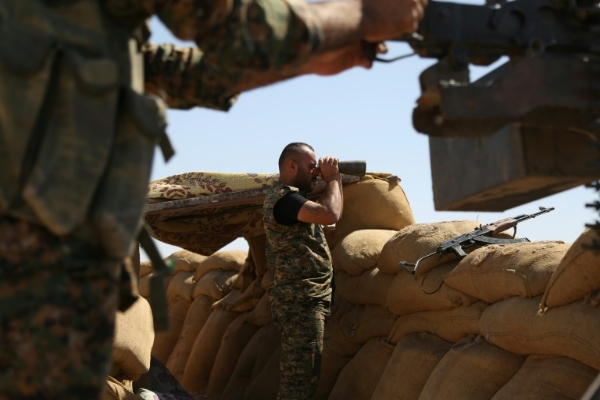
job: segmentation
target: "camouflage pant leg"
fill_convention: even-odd
[[[63,399],[67,400],[100,399],[103,391],[103,385],[110,368],[115,315],[118,298],[116,277],[101,269],[102,262],[92,260],[86,269],[79,264],[73,269],[70,261],[59,257],[42,243],[29,241],[38,247],[30,252],[15,251],[14,246],[20,243],[28,243],[26,237],[11,244],[0,220],[0,400]]]
[[[320,373],[325,320],[328,311],[323,303],[295,306],[283,313],[285,320],[280,326],[282,351],[280,368],[281,378],[277,399],[282,400],[302,399],[307,400],[311,399],[316,390]]]

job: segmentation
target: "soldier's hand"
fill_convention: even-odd
[[[374,44],[360,41],[337,50],[329,51],[324,53],[316,54],[303,65],[300,69],[300,74],[311,73],[322,75],[333,75],[354,67],[359,66],[367,69],[371,67],[373,62],[373,55],[368,53],[373,49]],[[381,54],[387,52],[387,47],[382,43],[378,43],[375,46],[377,54]]]
[[[396,38],[406,34],[414,32],[418,27],[419,22],[423,17],[428,0],[362,0],[362,23],[363,39],[370,42],[379,42],[388,39]]]
[[[323,157],[319,159],[319,167],[321,176],[324,181],[329,182],[333,180],[340,180],[340,174],[338,165],[339,159],[332,157]]]

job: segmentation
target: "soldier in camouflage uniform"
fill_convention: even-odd
[[[355,65],[369,66],[360,53],[361,40],[378,41],[412,31],[422,14],[425,0],[396,0],[393,14],[386,10],[388,0],[375,0],[314,6],[298,0],[227,1],[221,0],[0,0],[0,399],[100,399],[102,382],[109,371],[115,312],[120,303],[122,310],[135,299],[135,292],[119,298],[119,285],[136,286],[128,261],[141,225],[143,208],[155,144],[159,144],[167,154],[165,105],[186,108],[198,105],[227,108],[237,92],[305,73],[334,73]],[[156,68],[156,52],[146,48],[146,69],[142,51],[149,34],[145,22],[154,14],[181,40],[193,40],[204,50],[204,58],[195,53],[165,52],[158,64],[173,62],[174,69]]]
[[[328,315],[332,293],[331,284],[333,271],[330,252],[321,225],[335,224],[342,215],[342,186],[337,159],[330,157],[321,158],[317,167],[314,151],[309,145],[302,143],[290,143],[283,151],[279,160],[280,177],[278,183],[266,195],[263,208],[263,220],[267,237],[266,254],[270,266],[275,269],[274,281],[269,293],[269,302],[274,322],[281,331],[282,352],[280,370],[282,376],[277,399],[310,399],[315,392],[319,378],[325,319]],[[308,200],[305,196],[312,190],[319,175],[325,180],[327,187],[320,203]]]

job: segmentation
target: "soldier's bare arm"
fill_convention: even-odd
[[[319,164],[322,179],[326,182],[327,186],[320,203],[314,202],[309,200],[302,206],[298,214],[298,220],[307,223],[314,223],[324,225],[330,225],[335,223],[341,218],[342,212],[342,184],[338,166],[338,159],[331,157],[324,157],[319,160]]]

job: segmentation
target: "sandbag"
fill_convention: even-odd
[[[365,176],[359,182],[343,185],[343,213],[341,218],[336,224],[334,236],[330,244],[330,248],[335,248],[337,244],[347,235],[352,232],[365,229],[376,229],[399,230],[415,222],[410,205],[404,192],[397,182],[372,176]]]
[[[565,357],[559,357],[536,355],[530,355],[512,379],[495,394],[492,400],[536,400],[540,399],[549,400],[580,399],[594,380],[598,374],[597,370],[575,360]]]
[[[243,312],[251,310],[257,305],[261,297],[264,295],[265,291],[260,284],[260,280],[256,279],[243,291],[236,288],[232,290],[224,297],[213,304],[213,308],[223,308],[229,310],[240,312]]]
[[[395,316],[388,311],[383,306],[377,305],[367,305],[361,306],[357,305],[348,313],[341,318],[340,324],[344,333],[349,340],[354,343],[363,344],[370,340],[371,338],[381,336],[387,336],[390,332],[395,320]]]
[[[426,274],[420,277],[412,275],[407,272],[403,271],[395,276],[387,292],[385,305],[387,309],[395,315],[400,316],[422,311],[441,310],[446,310],[465,305],[467,306],[478,300],[476,298],[452,288],[444,282],[444,275],[452,270],[458,264],[458,260],[453,260],[439,266],[431,270]]]
[[[254,236],[249,236],[245,238],[248,243],[249,247],[249,254],[253,261],[255,268],[255,275],[258,277],[262,277],[266,272],[269,268],[267,264],[265,249],[266,245],[266,236],[263,232],[262,234]]]
[[[572,245],[567,252],[556,270],[551,277],[540,304],[540,308],[544,313],[547,308],[557,307],[585,298],[588,293],[595,290],[600,289],[600,253],[584,247],[586,244],[590,244],[594,240],[600,240],[596,232],[592,228],[587,228]]]
[[[227,328],[237,317],[239,313],[219,308],[212,310],[206,322],[202,328],[194,343],[187,363],[184,371],[182,385],[191,395],[200,394],[204,394],[207,390],[209,378],[224,334]]]
[[[148,299],[150,295],[150,281],[155,274],[151,273],[139,279],[139,292],[142,297]],[[174,275],[163,276],[163,284],[166,291]]]
[[[190,306],[177,342],[167,360],[166,367],[179,382],[183,382],[183,374],[189,357],[196,338],[209,317],[213,300],[207,296],[202,295],[195,298],[192,302]]]
[[[175,297],[180,297],[191,303],[192,299],[193,299],[192,295],[195,283],[192,279],[193,279],[193,273],[191,272],[182,271],[175,274],[171,280],[167,288],[167,302],[171,302]]]
[[[261,298],[256,306],[250,311],[244,314],[245,316],[245,321],[254,325],[260,327],[267,325],[271,323],[271,311],[269,305],[268,293],[265,293]]]
[[[382,337],[377,337],[371,339],[363,346],[349,363],[342,370],[337,381],[330,394],[329,400],[345,400],[349,399],[358,400],[370,400],[373,393],[394,350],[394,346],[388,343]]]
[[[259,328],[255,325],[245,322],[246,316],[241,313],[226,329],[213,365],[208,382],[207,394],[209,398],[219,398],[226,386],[235,368],[237,362],[241,354],[248,343]]]
[[[234,370],[221,396],[220,400],[238,400],[243,398],[245,391],[249,384],[262,370],[280,344],[280,335],[279,330],[276,325],[272,324],[263,327],[258,330],[244,349],[237,362]]]
[[[552,308],[542,315],[538,314],[538,308],[540,297],[525,299],[515,297],[502,301],[490,306],[484,311],[480,321],[481,334],[490,342],[509,351],[520,354],[534,354],[570,357],[596,369],[600,369],[600,309],[585,305],[583,300]]]
[[[342,271],[335,274],[335,289],[337,294],[353,304],[361,305],[372,304],[386,305],[386,299],[389,288],[394,278],[394,275],[384,274],[379,271],[377,267],[374,267],[357,276],[354,276]]]
[[[280,373],[281,345],[274,350],[267,362],[257,375],[252,378],[244,393],[243,400],[276,400],[281,377]]]
[[[489,303],[494,303],[509,297],[518,296],[525,298],[535,297],[543,293],[550,279],[570,245],[560,241],[539,241],[501,245],[493,245],[485,246],[474,251],[461,260],[457,266],[444,277],[444,282],[449,286]]]
[[[131,388],[114,378],[110,376],[108,376],[104,386],[104,390],[102,394],[102,400],[143,400],[142,398],[132,392]]]
[[[391,274],[396,274],[400,272],[399,264],[402,260],[413,264],[420,258],[434,252],[442,242],[447,240],[472,231],[479,227],[481,223],[477,221],[446,221],[442,222],[413,224],[402,229],[389,239],[382,249],[378,262],[378,266],[381,272]],[[447,262],[458,258],[451,252],[443,257],[436,255],[423,260],[419,264],[416,274],[420,277],[433,268]],[[472,251],[475,246],[464,250],[467,252]]]
[[[397,232],[396,230],[374,229],[362,229],[364,230],[353,231],[340,241],[331,252],[334,271],[339,272],[344,272],[350,275],[359,275],[368,270],[376,266],[381,251],[386,242]]]
[[[418,400],[437,399],[451,399],[472,400],[489,399],[516,374],[525,360],[525,356],[514,354],[488,343],[480,336],[471,335],[456,343],[444,356],[435,367],[428,379],[420,395]]]
[[[230,292],[234,286],[237,279],[238,275],[235,271],[226,271],[221,269],[217,269],[207,273],[199,280],[194,285],[192,295],[193,298],[203,295],[210,297],[216,300],[218,300],[222,298]]]
[[[147,300],[139,297],[132,305],[129,309],[124,312],[117,312],[116,317],[111,376],[117,376],[126,378],[132,380],[137,380],[143,374],[149,370],[151,353],[154,340],[154,333],[152,312],[149,304]]]
[[[388,341],[395,344],[399,342],[402,337],[408,333],[423,332],[431,333],[451,342],[457,342],[469,334],[479,334],[479,321],[483,311],[488,306],[484,301],[479,301],[467,306],[457,307],[449,310],[435,311],[427,311],[415,313],[399,317],[394,324],[388,336]]]
[[[176,297],[173,301],[168,304],[169,330],[158,332],[157,331],[152,349],[151,355],[158,359],[161,363],[166,364],[170,355],[171,354],[179,339],[190,304],[187,300],[181,297]]]
[[[276,269],[272,268],[268,270],[267,270],[264,275],[261,279],[261,287],[266,291],[270,289],[272,285],[274,278],[275,270]]]
[[[418,398],[433,369],[454,344],[436,336],[425,332],[406,334],[396,345],[370,400],[394,399],[399,400],[413,400]]]
[[[187,250],[182,250],[175,252],[164,259],[168,266],[171,263],[173,272],[171,274],[175,274],[181,271],[190,272],[195,272],[198,267],[207,257]]]
[[[203,260],[197,268],[194,275],[193,281],[199,281],[204,275],[213,270],[219,269],[239,272],[244,264],[248,255],[248,251],[238,250],[224,250],[215,253]]]
[[[152,273],[153,271],[153,267],[151,262],[149,261],[144,261],[140,262],[140,267],[138,277],[141,278]]]

